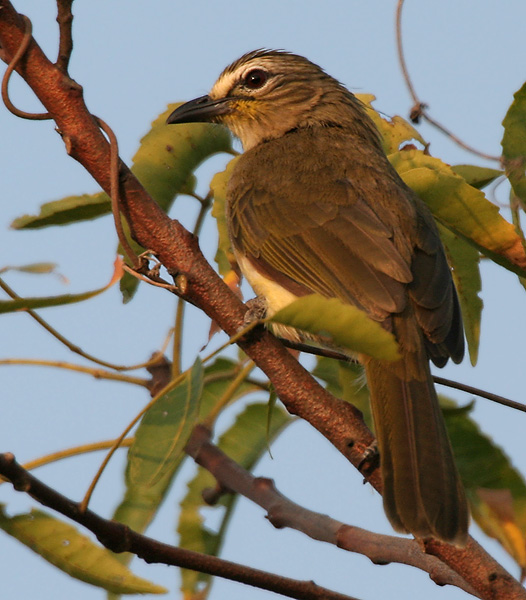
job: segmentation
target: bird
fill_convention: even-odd
[[[239,267],[270,315],[299,298],[314,293],[357,307],[395,336],[401,358],[389,361],[358,355],[366,374],[383,481],[383,502],[386,515],[394,530],[461,546],[466,543],[469,518],[468,507],[432,379],[430,361],[441,368],[450,359],[460,363],[464,353],[463,323],[455,286],[434,219],[424,202],[403,182],[383,151],[379,133],[361,101],[336,79],[308,59],[284,50],[260,49],[245,54],[222,71],[209,93],[179,106],[167,119],[168,124],[207,122],[223,124],[241,141],[243,152],[235,164],[227,186],[227,220],[232,247]],[[286,327],[279,333],[292,340],[306,339],[301,333]]]

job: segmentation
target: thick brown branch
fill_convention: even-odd
[[[137,533],[121,523],[107,520],[89,510],[82,512],[78,504],[60,494],[40,481],[25,470],[16,462],[13,454],[0,454],[0,474],[9,480],[17,491],[25,492],[42,504],[53,509],[90,530],[103,545],[114,552],[131,552],[149,563],[160,563],[194,570],[228,579],[278,593],[285,596],[302,600],[358,600],[318,586],[313,581],[301,581],[283,577],[211,556],[162,543]]]
[[[123,210],[135,239],[144,247],[153,251],[173,275],[184,275],[188,285],[184,297],[201,308],[231,336],[242,326],[245,307],[216,274],[200,252],[197,240],[176,221],[171,220],[153,201],[125,165],[121,163],[120,172]],[[329,440],[355,467],[360,464],[363,451],[374,439],[356,409],[332,396],[317,383],[275,338],[264,330],[238,343],[249,357],[267,374],[280,398],[290,412],[308,421]],[[82,164],[106,192],[110,193],[110,147],[84,104],[81,87],[52,64],[33,39],[16,69],[30,86],[56,122],[70,155]],[[513,600],[526,597],[523,588],[479,546],[473,542],[461,549],[431,541],[426,548],[453,568],[484,598]],[[4,57],[11,58],[23,40],[24,22],[8,0],[0,0],[0,44]],[[380,475],[377,470],[368,478],[375,488],[381,489]]]
[[[478,596],[474,590],[457,574],[435,557],[425,554],[419,544],[413,540],[378,534],[347,525],[326,515],[311,511],[293,502],[281,494],[276,488],[273,481],[267,478],[255,477],[232,460],[210,441],[210,431],[202,426],[197,426],[194,430],[185,450],[197,463],[205,468],[217,479],[220,489],[238,493],[253,501],[267,511],[267,518],[277,528],[289,527],[302,532],[314,539],[332,544],[345,550],[365,555],[375,564],[385,564],[395,562],[414,566],[430,574],[431,578],[439,585],[454,585],[473,595]]]

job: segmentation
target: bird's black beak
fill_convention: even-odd
[[[202,122],[215,122],[217,117],[227,114],[232,113],[231,98],[223,98],[216,100],[211,99],[209,96],[205,95],[185,103],[178,107],[167,119],[167,124],[176,124]]]

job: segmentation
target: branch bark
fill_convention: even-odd
[[[358,600],[319,586],[313,582],[296,580],[276,575],[226,560],[162,543],[137,533],[121,523],[106,520],[90,510],[80,511],[80,505],[51,489],[20,466],[11,453],[0,454],[0,474],[9,480],[17,491],[25,492],[42,504],[53,509],[90,530],[104,546],[116,553],[131,552],[149,563],[158,563],[190,569],[228,579],[278,593],[285,596],[299,600]]]
[[[211,431],[200,425],[195,427],[185,449],[186,453],[215,477],[218,483],[218,489],[204,495],[207,502],[211,504],[216,503],[220,496],[217,492],[231,492],[241,494],[266,510],[268,520],[277,528],[289,527],[302,532],[313,539],[331,544],[348,551],[365,555],[374,563],[380,565],[396,562],[416,567],[428,573],[433,581],[439,585],[454,585],[475,596],[480,597],[461,577],[437,558],[423,553],[418,541],[391,536],[372,533],[363,529],[345,524],[330,517],[307,509],[293,502],[280,493],[276,488],[273,481],[267,478],[255,477],[230,458],[211,442]]]
[[[144,247],[153,250],[172,275],[183,274],[188,282],[183,298],[198,306],[231,336],[242,326],[245,307],[222,281],[203,257],[196,238],[164,213],[149,196],[126,166],[120,162],[122,208],[134,237]],[[328,439],[354,466],[359,467],[364,449],[373,441],[373,436],[364,424],[360,414],[354,407],[335,398],[317,383],[275,338],[264,330],[238,342],[248,356],[263,370],[272,382],[277,394],[290,412],[306,420]],[[16,70],[24,78],[55,121],[65,143],[67,152],[84,166],[106,192],[110,193],[110,149],[95,120],[85,106],[81,87],[49,61],[33,39]],[[482,598],[511,600],[526,599],[526,591],[472,539],[465,548],[457,548],[434,541],[426,542],[426,551],[437,556],[468,582]],[[23,39],[24,22],[8,0],[0,0],[0,44],[3,60],[10,60]],[[380,475],[377,469],[367,479],[377,490],[381,491]]]

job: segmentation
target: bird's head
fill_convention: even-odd
[[[217,80],[209,94],[186,103],[177,108],[168,119],[168,124],[195,122],[210,122],[224,124],[240,139],[246,151],[264,141],[282,136],[290,131],[309,126],[356,126],[356,121],[363,120],[363,110],[360,102],[335,79],[326,74],[321,68],[303,57],[283,51],[257,50],[246,54],[226,68]]]

